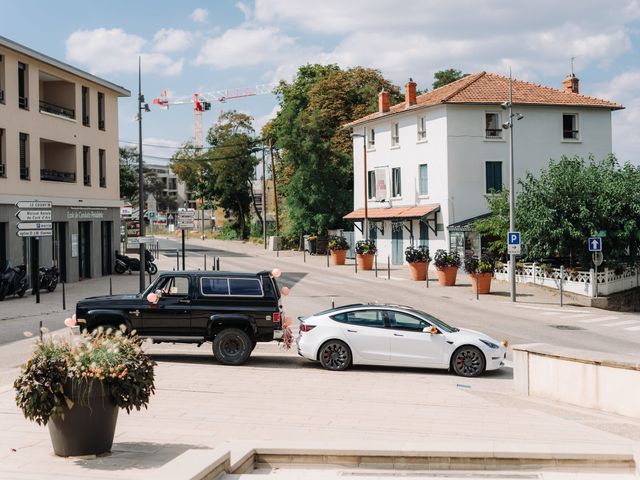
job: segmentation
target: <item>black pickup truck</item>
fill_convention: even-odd
[[[244,273],[192,271],[190,272],[164,272],[141,294],[88,297],[77,303],[76,312],[79,328],[92,331],[99,327],[116,329],[125,324],[127,331],[136,330],[141,337],[150,338],[155,342],[192,343],[201,344],[208,341],[212,342],[214,357],[223,364],[238,365],[246,362],[257,342],[265,342],[282,339],[283,310],[280,303],[281,295],[275,278],[267,271],[255,273]],[[159,293],[157,303],[150,303],[147,298],[150,293]]]

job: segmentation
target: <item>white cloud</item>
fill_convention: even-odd
[[[190,15],[190,19],[198,23],[202,23],[206,22],[208,17],[209,13],[206,9],[202,8],[196,8]]]
[[[138,57],[141,57],[142,69],[145,73],[157,73],[168,76],[181,74],[184,60],[175,60],[163,53],[157,52],[145,53],[143,49],[147,43],[146,39],[134,34],[130,34],[119,28],[111,29],[99,28],[92,30],[80,30],[72,33],[66,40],[66,58],[69,62],[82,65],[92,73],[98,75],[128,73],[135,73],[138,68]]]
[[[276,27],[256,28],[243,26],[225,31],[221,36],[207,40],[200,50],[196,59],[196,65],[207,65],[218,68],[225,68],[257,65],[268,62],[276,62],[283,59],[286,55],[286,50],[295,46],[295,39],[284,34]]]
[[[168,53],[181,51],[191,46],[193,39],[193,35],[191,32],[169,28],[163,28],[155,33],[153,38],[154,46],[153,48],[155,51]]]
[[[252,16],[252,12],[251,8],[244,3],[242,2],[238,2],[234,5],[243,13],[245,20],[249,20]]]
[[[270,120],[276,117],[277,114],[280,110],[280,105],[276,104],[271,111],[266,114],[259,116],[254,119],[253,125],[256,132],[260,134],[261,130],[264,126]]]

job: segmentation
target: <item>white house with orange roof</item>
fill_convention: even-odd
[[[416,84],[411,80],[405,85],[405,102],[391,106],[389,92],[379,93],[379,111],[345,125],[353,131],[354,165],[354,210],[344,218],[355,222],[357,240],[363,238],[365,210],[365,177],[367,186],[367,216],[370,238],[376,239],[380,257],[390,256],[393,264],[404,263],[404,249],[411,244],[428,246],[432,254],[439,248],[477,255],[481,250],[481,239],[470,228],[474,218],[488,213],[486,195],[508,185],[509,132],[501,127],[508,119],[508,113],[501,105],[509,99],[509,78],[481,71],[424,94],[416,96]],[[579,81],[573,74],[564,79],[562,90],[517,80],[513,80],[513,109],[523,118],[513,123],[515,179],[546,167],[550,159],[559,159],[562,155],[603,158],[612,152],[611,112],[623,108],[620,104],[579,94]],[[366,173],[364,148],[366,144]]]

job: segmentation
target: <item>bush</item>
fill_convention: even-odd
[[[447,252],[442,249],[440,249],[435,252],[434,258],[435,266],[440,269],[448,267],[459,267],[461,264],[461,260],[459,254],[456,252]]]
[[[464,270],[468,273],[493,273],[495,269],[495,265],[493,259],[487,255],[483,255],[479,260],[476,256],[468,255],[464,259]]]
[[[328,242],[328,248],[330,251],[349,250],[349,244],[344,237],[340,236],[330,236]]]
[[[356,254],[361,255],[374,254],[378,251],[375,242],[372,240],[362,240],[357,242],[356,241],[355,250]]]
[[[429,262],[431,259],[429,255],[429,248],[425,246],[421,246],[415,247],[411,245],[405,249],[405,258],[408,263],[421,262]]]

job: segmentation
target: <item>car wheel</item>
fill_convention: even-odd
[[[24,295],[27,289],[27,284],[25,280],[23,283],[22,282],[19,289],[16,293],[21,299]],[[34,289],[33,294],[35,294],[36,293]]]
[[[320,362],[323,368],[334,371],[341,371],[346,369],[350,366],[352,359],[351,352],[348,346],[344,342],[337,340],[332,340],[327,342],[320,348],[319,357]]]
[[[157,266],[153,263],[151,263],[148,268],[148,273],[152,274],[150,275],[155,275],[157,272]]]
[[[248,335],[241,330],[234,328],[230,328],[224,330],[217,334],[213,342],[213,352],[216,359],[221,363],[227,365],[240,365],[246,362],[250,355],[252,350],[252,341]]]
[[[125,267],[119,264],[116,264],[114,267],[115,272],[119,274],[123,274],[125,271],[126,270]]]
[[[452,357],[451,364],[454,371],[457,375],[465,377],[474,377],[478,376],[484,372],[486,363],[484,355],[477,347],[471,346],[463,346],[455,351]]]

